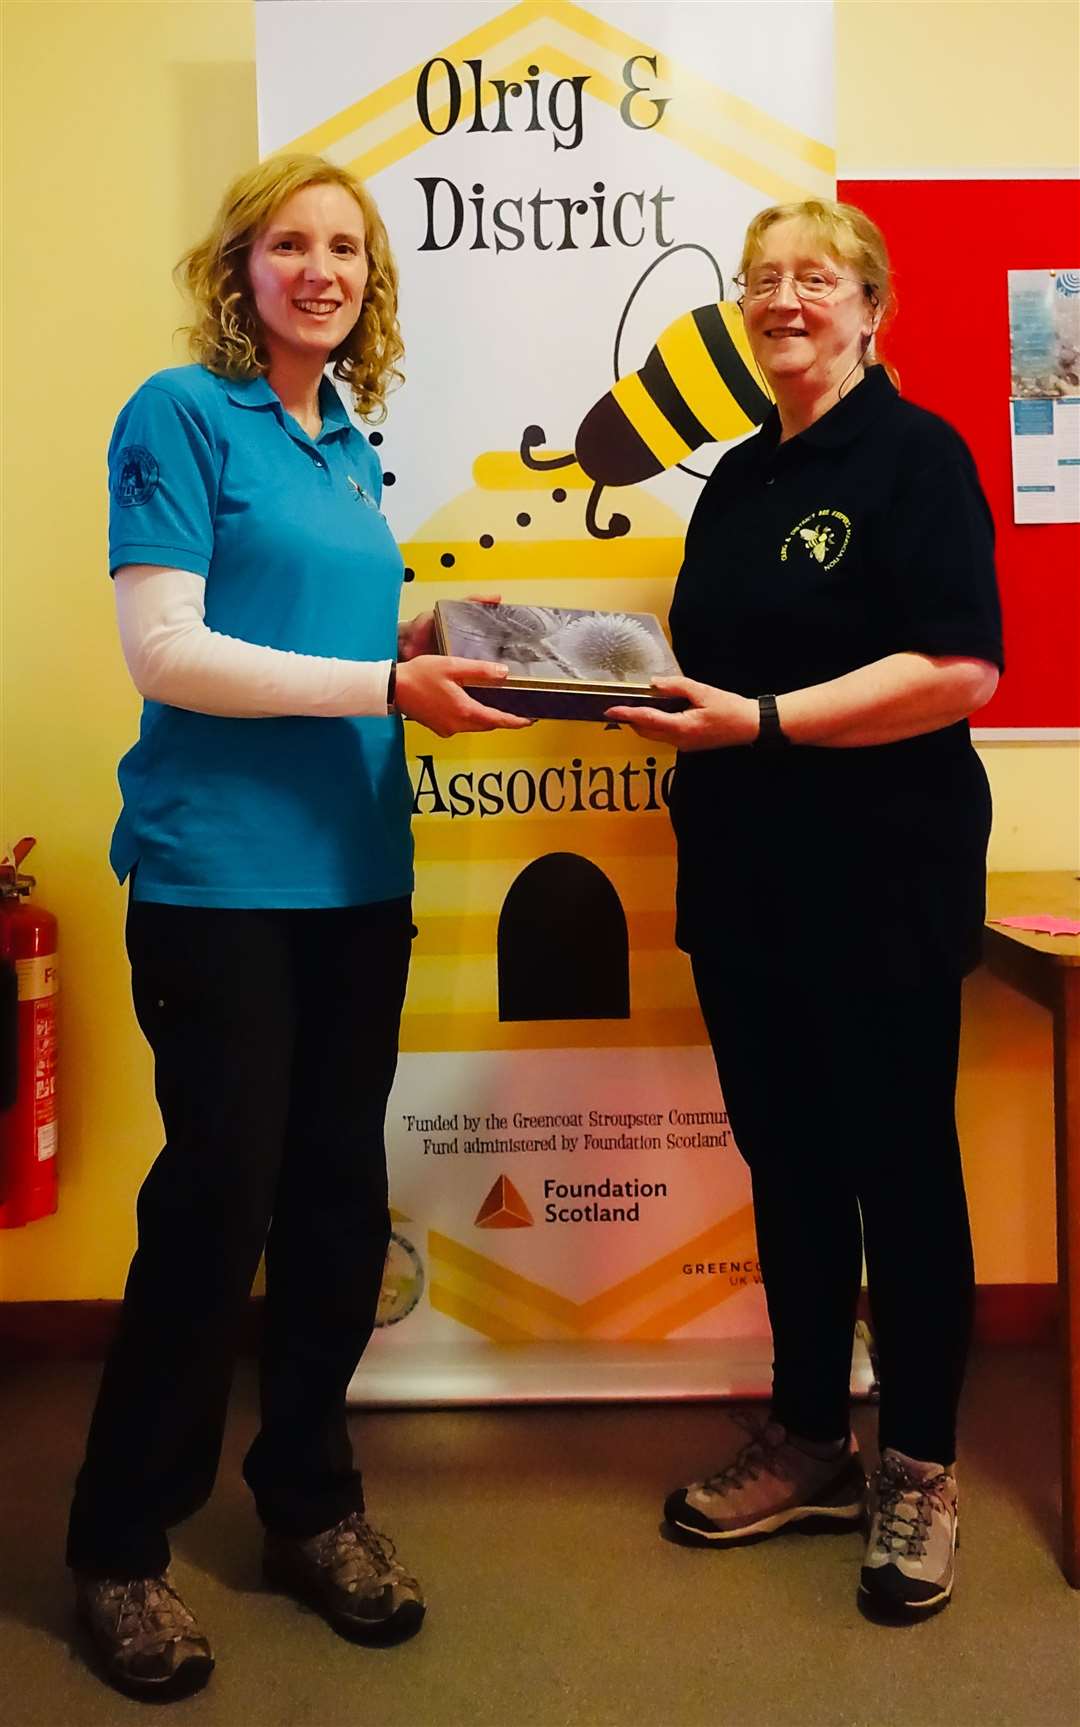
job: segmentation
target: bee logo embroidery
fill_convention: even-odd
[[[802,547],[806,554],[826,570],[832,569],[844,555],[851,537],[852,527],[850,519],[843,511],[823,508],[805,517],[787,534],[780,551],[781,561],[788,561],[791,549]]]
[[[772,399],[756,370],[738,306],[723,299],[724,285],[718,265],[705,248],[689,242],[661,255],[642,275],[623,310],[615,340],[615,384],[586,414],[577,431],[573,453],[539,457],[532,452],[547,441],[543,427],[527,426],[519,446],[522,464],[535,471],[578,465],[594,483],[585,509],[589,534],[600,539],[622,537],[632,525],[624,514],[614,513],[605,527],[597,521],[597,505],[605,486],[630,486],[683,463],[693,452],[709,442],[725,442],[745,435],[764,421]],[[679,251],[704,251],[717,275],[719,300],[684,313],[663,330],[639,371],[619,375],[619,348],[623,330],[634,299],[653,269]],[[685,468],[700,479],[707,476]]]
[[[829,548],[834,538],[834,533],[831,528],[825,527],[820,529],[808,528],[802,528],[798,530],[801,538],[806,542],[812,554],[819,563],[824,563]]]

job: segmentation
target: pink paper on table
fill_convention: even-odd
[[[1080,919],[1043,915],[1029,915],[1027,916],[1008,916],[989,919],[991,923],[1036,933],[1044,933],[1052,935],[1080,935]]]

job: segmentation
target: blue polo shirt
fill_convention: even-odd
[[[237,382],[189,365],[155,374],[120,413],[110,445],[110,571],[132,563],[181,568],[206,578],[205,615],[210,629],[248,642],[309,655],[372,661],[394,658],[403,559],[380,510],[381,472],[377,454],[353,425],[328,379],[319,387],[323,430],[311,440],[262,378]],[[232,908],[327,907],[368,903],[406,895],[412,890],[411,796],[399,717],[242,719],[213,717],[146,700],[138,740],[119,765],[123,809],[113,837],[110,860],[121,882],[138,866],[133,892],[138,900]]]

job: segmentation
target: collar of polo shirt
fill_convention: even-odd
[[[895,397],[896,391],[884,367],[878,364],[868,368],[861,383],[818,420],[807,427],[790,442],[822,448],[841,448],[854,441]],[[773,406],[762,430],[772,446],[779,444],[780,423],[778,410]]]
[[[232,402],[242,407],[253,409],[271,407],[282,416],[287,411],[265,377],[261,375],[250,379],[225,379],[226,392]],[[338,393],[329,378],[325,376],[320,380],[319,401],[323,425],[322,437],[328,433],[349,429],[351,421]]]

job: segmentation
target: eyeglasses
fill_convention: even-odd
[[[736,277],[735,282],[747,300],[754,301],[771,299],[779,290],[784,281],[790,281],[799,301],[821,301],[829,297],[841,282],[857,282],[858,279],[839,275],[826,268],[818,266],[791,273],[768,269],[752,270],[745,275]]]

